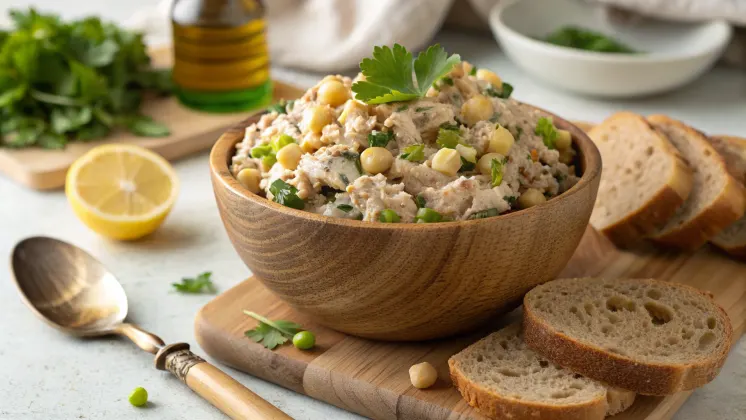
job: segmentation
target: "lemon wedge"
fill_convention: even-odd
[[[110,238],[124,240],[136,239],[151,233],[159,227],[172,208],[178,193],[178,178],[172,166],[163,158],[155,153],[141,147],[127,144],[109,144],[96,147],[76,160],[69,169],[66,179],[66,195],[75,213],[84,224],[97,233]]]

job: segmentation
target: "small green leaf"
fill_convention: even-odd
[[[211,280],[212,272],[204,272],[193,278],[183,278],[180,283],[172,283],[172,286],[178,291],[184,293],[196,294],[205,293],[215,293],[216,289]]]
[[[347,204],[340,204],[336,206],[337,209],[343,212],[348,213],[354,209],[355,208],[351,205]]]
[[[535,134],[540,135],[542,139],[545,146],[550,149],[556,149],[556,139],[558,138],[559,134],[554,126],[551,118],[541,117],[537,122],[535,129]]]
[[[301,210],[305,207],[305,202],[297,196],[298,191],[295,187],[287,183],[280,179],[276,179],[270,186],[270,192],[273,196],[273,201],[282,205],[296,209]]]
[[[471,214],[468,219],[472,220],[475,219],[480,219],[492,217],[497,216],[499,215],[499,211],[495,208],[491,208]]]
[[[151,119],[150,117],[138,116],[128,120],[127,125],[128,129],[135,135],[146,137],[162,137],[167,136],[171,133],[168,127]]]
[[[75,139],[82,141],[89,141],[99,139],[104,137],[109,134],[110,130],[109,127],[98,122],[95,122],[87,126],[80,128],[75,135]]]
[[[47,149],[63,149],[67,142],[67,138],[63,135],[58,133],[46,132],[41,134],[38,138],[36,142],[38,146]]]
[[[389,142],[389,141],[393,139],[393,132],[389,131],[380,131],[374,130],[368,134],[367,139],[368,139],[369,147],[380,147],[385,148]]]
[[[503,164],[500,160],[496,159],[492,159],[490,163],[491,171],[491,183],[492,187],[496,187],[502,184],[503,176]]]
[[[424,160],[424,144],[414,144],[416,145],[411,145],[404,148],[402,153],[399,157],[406,160],[413,162],[420,162]]]
[[[27,90],[27,85],[22,84],[15,87],[0,93],[0,108],[8,107],[15,103],[23,98]]]
[[[76,130],[87,124],[91,121],[92,112],[90,107],[75,108],[73,107],[67,107],[63,108],[54,108],[50,115],[50,121],[52,129],[55,133],[61,134]]]

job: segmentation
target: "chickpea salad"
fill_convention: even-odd
[[[249,126],[232,159],[231,171],[247,189],[285,206],[333,217],[388,223],[406,222],[427,223],[484,218],[537,205],[567,190],[578,181],[573,163],[575,153],[570,133],[555,127],[550,116],[510,98],[513,88],[492,71],[475,67],[435,44],[415,58],[399,44],[392,47],[376,47],[372,57],[361,61],[361,73],[354,79],[337,75],[327,76],[298,100],[283,102],[272,107],[256,123]]]

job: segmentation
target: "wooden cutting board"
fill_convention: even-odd
[[[463,401],[457,390],[451,386],[447,365],[447,358],[488,332],[508,323],[510,316],[498,319],[484,331],[450,339],[417,343],[374,342],[346,335],[317,325],[309,318],[292,310],[252,277],[217,297],[203,308],[196,316],[195,329],[197,341],[208,354],[227,365],[295,391],[374,419],[485,419]],[[610,242],[589,227],[578,249],[560,277],[598,276],[619,277],[650,277],[688,284],[713,293],[717,302],[726,309],[733,323],[735,337],[741,337],[746,326],[746,264],[735,261],[710,248],[689,254],[648,249],[629,252],[617,250]],[[243,332],[256,326],[256,321],[242,314],[243,309],[251,310],[271,318],[293,320],[316,333],[317,345],[313,351],[299,351],[289,344],[270,351],[243,336]],[[682,392],[668,397],[638,397],[631,409],[611,418],[615,420],[669,420],[692,392]],[[411,387],[408,375],[409,366],[427,360],[438,369],[439,379],[432,389],[420,390]]]
[[[198,112],[182,106],[175,97],[151,99],[144,104],[142,112],[167,125],[171,130],[171,136],[156,138],[138,137],[126,132],[116,133],[106,138],[92,142],[73,142],[63,150],[47,150],[32,148],[16,150],[0,148],[0,172],[12,179],[31,188],[42,190],[59,188],[64,186],[66,172],[70,165],[80,156],[95,146],[107,143],[129,143],[143,146],[160,154],[167,159],[172,160],[210,148],[226,128],[247,117],[251,112],[220,114]],[[274,81],[274,99],[294,99],[302,94],[303,90],[290,85]],[[150,52],[155,66],[162,67],[170,66],[171,56],[170,49],[159,49]]]

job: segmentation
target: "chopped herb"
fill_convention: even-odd
[[[298,324],[290,321],[282,320],[273,321],[251,311],[242,311],[247,315],[253,318],[259,322],[258,326],[253,329],[245,331],[244,335],[256,342],[261,344],[268,349],[272,350],[292,339],[295,334],[302,331],[302,327]]]
[[[367,139],[368,139],[369,147],[380,147],[385,148],[389,142],[393,137],[393,132],[389,131],[380,131],[374,130],[368,134]]]
[[[504,196],[503,199],[508,202],[511,207],[517,202],[518,197],[516,196]]]
[[[545,41],[555,45],[570,48],[605,53],[639,53],[639,52],[620,42],[612,38],[601,33],[586,29],[573,26],[566,26],[556,30],[544,38]]]
[[[490,85],[485,89],[485,93],[489,96],[505,99],[509,99],[514,89],[513,86],[508,83],[503,82],[502,87],[498,92],[494,87]]]
[[[364,217],[362,213],[359,213],[352,219],[357,220],[363,220]]]
[[[359,174],[363,174],[362,168],[360,160],[360,155],[357,153],[347,150],[341,153],[341,154],[344,158],[353,162],[354,162]]]
[[[455,123],[449,123],[447,122],[440,125],[439,128],[446,130],[459,131],[460,131],[460,125]]]
[[[366,58],[361,61],[360,68],[366,80],[357,82],[351,86],[357,99],[370,104],[377,104],[400,101],[406,101],[424,97],[429,87],[435,82],[450,72],[453,67],[461,61],[458,55],[449,56],[443,48],[436,44],[419,53],[414,61],[412,54],[403,46],[395,44],[393,48],[386,46],[379,46],[375,47],[371,58]]]
[[[283,100],[280,100],[279,102],[268,107],[267,110],[269,112],[276,112],[279,114],[287,114],[287,101]]]
[[[409,105],[405,105],[407,104],[401,106],[396,109],[397,112],[401,112],[406,111],[409,107]]]
[[[458,94],[455,93],[451,95],[451,98],[455,104],[458,104],[462,102],[462,97]]]
[[[492,217],[497,216],[499,215],[499,211],[495,208],[491,208],[484,210],[471,214],[468,219],[472,220],[475,219],[480,219]]]
[[[181,283],[172,283],[172,285],[178,292],[194,294],[207,293],[215,293],[216,289],[211,280],[212,272],[204,272],[193,278],[182,278]]]
[[[251,149],[250,154],[253,158],[262,158],[271,154],[273,154],[273,150],[271,145],[270,144],[266,144],[264,145],[260,145],[256,146]]]
[[[443,77],[441,80],[447,85],[452,86],[454,85],[454,82],[452,78],[448,77]]]
[[[515,133],[516,140],[519,140],[523,133],[523,131],[522,127],[517,126],[516,129],[516,135]]]
[[[433,82],[431,86],[435,91],[440,92],[440,89],[437,83],[438,82]]]
[[[305,205],[304,201],[297,195],[298,191],[295,187],[287,183],[280,179],[276,179],[270,186],[270,192],[273,196],[273,201],[282,205],[295,209],[302,210]]]
[[[441,147],[454,149],[461,139],[460,132],[449,129],[440,128],[437,135],[436,143]]]
[[[494,123],[498,123],[498,121],[501,115],[499,112],[495,112],[489,120],[490,122]]]
[[[440,213],[430,208],[423,207],[418,210],[416,214],[415,219],[416,223],[436,223],[442,221],[443,217]]]
[[[413,162],[420,162],[424,160],[424,144],[414,144],[416,145],[411,145],[404,148],[402,153],[399,157],[406,160]]]
[[[542,138],[545,146],[550,149],[556,149],[556,139],[558,138],[559,134],[557,130],[554,126],[551,118],[540,117],[535,128],[535,134],[540,135]]]
[[[266,167],[271,168],[277,161],[276,156],[273,152],[273,154],[269,154],[263,157],[262,158],[262,164]]]
[[[429,106],[425,107],[419,107],[415,108],[415,112],[424,112],[429,110],[433,108],[432,106]]]
[[[501,185],[503,178],[503,162],[501,162],[497,159],[492,159],[490,164],[491,170],[491,183],[492,187],[495,187]]]
[[[418,194],[415,198],[414,200],[416,205],[418,209],[427,207],[426,206],[426,202],[423,196]]]
[[[327,203],[334,203],[336,200],[336,194],[340,192],[342,192],[327,186],[322,186],[321,189],[321,194],[326,197],[327,201]]]
[[[379,217],[379,221],[383,223],[397,223],[401,220],[400,219],[399,215],[394,211],[390,209],[385,209],[380,213]]]
[[[339,175],[341,180],[345,185],[349,185],[350,183],[349,178],[344,174],[342,173]]]
[[[477,74],[477,70],[478,70],[476,66],[473,66],[469,73],[469,75],[475,76]]]
[[[340,204],[336,206],[336,208],[343,212],[348,213],[354,209],[355,208],[351,205],[347,204]]]
[[[462,164],[459,170],[459,172],[466,172],[473,171],[477,165],[473,162],[466,160],[462,155],[461,160]]]
[[[290,144],[295,143],[295,139],[293,137],[286,134],[283,134],[270,142],[272,150],[276,153],[281,149],[286,146]]]

